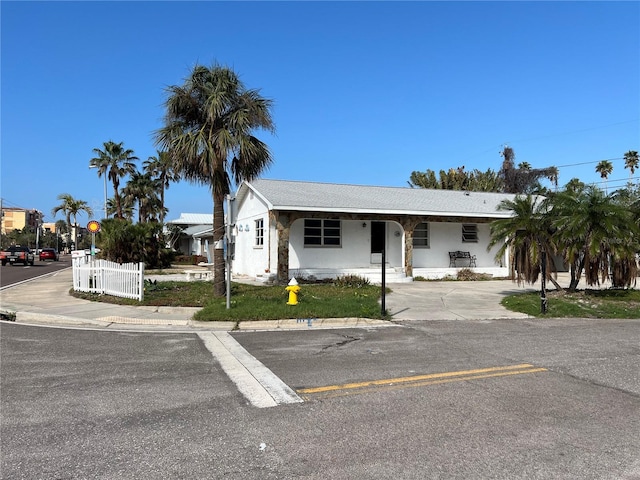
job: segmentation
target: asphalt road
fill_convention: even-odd
[[[307,400],[303,403],[261,409],[250,406],[195,334],[87,331],[2,324],[1,339],[2,479],[145,479],[170,478],[290,479],[639,479],[640,470],[640,320],[519,320],[515,321],[447,321],[411,322],[399,327],[291,332],[234,333],[238,342]]]
[[[62,269],[67,268],[71,266],[71,255],[60,255],[60,261],[40,261],[37,256],[33,266],[20,264],[0,266],[0,287],[5,287],[41,276]]]

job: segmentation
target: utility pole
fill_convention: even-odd
[[[541,313],[546,315],[547,311],[547,306],[546,285],[546,272],[547,274],[546,265],[546,252],[543,248],[541,251]]]
[[[233,256],[233,229],[235,225],[235,198],[228,194],[227,193],[226,198],[225,232],[225,241],[226,245],[225,260],[226,286],[226,309],[230,309],[231,285],[231,271]]]

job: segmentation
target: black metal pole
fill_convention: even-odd
[[[386,290],[386,270],[385,266],[386,262],[385,257],[385,248],[383,248],[381,254],[382,271],[381,274],[381,316],[384,316],[386,313],[385,296]]]
[[[546,252],[542,249],[541,256],[541,263],[542,261],[541,270],[542,275],[541,282],[541,313],[544,314],[547,312],[547,308],[546,285]]]

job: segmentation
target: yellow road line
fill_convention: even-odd
[[[400,377],[388,379],[376,380],[338,385],[333,385],[298,389],[296,393],[305,394],[323,393],[332,391],[358,389],[369,387],[397,385],[398,384],[413,384],[423,381],[429,381],[435,383],[440,379],[447,379],[453,377],[464,377],[462,378],[456,378],[448,381],[455,381],[464,380],[472,378],[486,378],[486,374],[492,372],[509,372],[513,370],[527,370],[518,373],[534,373],[527,369],[533,369],[537,368],[530,364],[521,364],[517,365],[460,371],[420,375],[408,377]],[[510,373],[503,373],[499,374],[492,374],[488,376],[499,376],[508,374]],[[534,371],[544,371],[545,369],[537,369]]]
[[[504,367],[499,367],[481,368],[473,370],[461,370],[456,372],[432,373],[425,375],[416,375],[412,377],[405,377],[389,378],[381,380],[372,380],[365,382],[349,383],[345,383],[341,385],[329,385],[325,387],[320,387],[302,388],[297,391],[300,393],[316,393],[325,392],[333,390],[342,390],[354,388],[360,388],[381,385],[387,385],[393,383],[408,383],[440,378],[457,377],[469,375],[473,375],[490,372],[510,370],[519,370],[525,368],[534,368],[532,364],[525,363],[518,365],[512,365]]]

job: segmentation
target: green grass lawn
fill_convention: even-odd
[[[283,286],[258,286],[236,283],[232,283],[231,298],[231,309],[226,309],[226,297],[212,297],[212,282],[191,282],[159,281],[153,284],[146,284],[143,302],[111,296],[72,292],[75,297],[127,305],[169,306],[184,307],[203,307],[194,317],[198,321],[261,320],[299,318],[334,318],[345,317],[368,318],[383,318],[379,301],[381,287],[370,285],[352,286],[348,285],[324,284],[301,285],[298,305],[287,305],[288,294]]]
[[[298,297],[299,305],[286,305],[288,295],[283,286],[256,286],[241,284],[233,284],[230,309],[226,310],[226,298],[210,299],[201,311],[193,317],[197,320],[255,320],[301,318],[334,318],[339,317],[382,318],[378,300],[380,296],[380,287],[372,286],[355,287],[326,284],[303,285]]]
[[[541,314],[541,300],[539,292],[512,295],[502,300],[501,304],[509,310],[527,314],[538,317],[565,317],[588,318],[640,318],[640,291],[632,289],[617,289],[595,290],[586,289],[574,292],[558,291],[547,291],[547,314]]]

